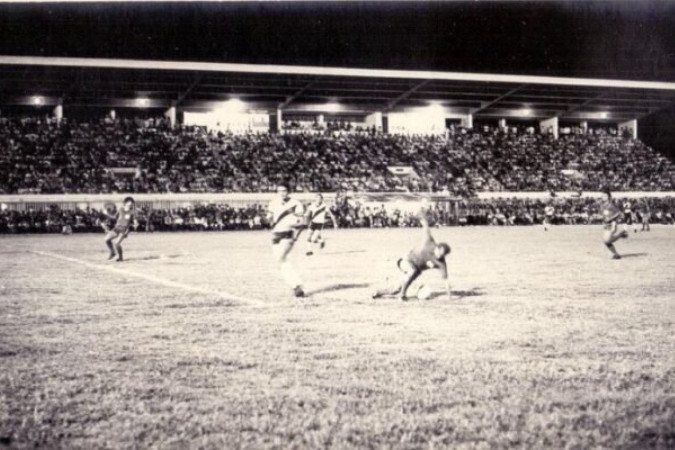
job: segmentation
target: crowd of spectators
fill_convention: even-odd
[[[0,193],[225,192],[269,192],[280,182],[289,183],[292,191],[433,191],[468,197],[478,191],[528,191],[581,189],[596,190],[608,185],[615,190],[675,190],[675,167],[672,162],[637,140],[607,132],[573,132],[554,139],[549,135],[530,132],[517,128],[502,129],[477,127],[473,130],[454,128],[444,136],[422,135],[392,135],[375,132],[347,132],[339,129],[323,133],[235,134],[207,131],[199,127],[172,127],[164,120],[104,120],[85,122],[64,119],[58,124],[51,118],[0,118]],[[402,176],[389,170],[393,166],[411,167],[413,171]]]
[[[548,204],[554,207],[555,212],[552,218],[552,223],[572,225],[579,224],[600,224],[603,220],[601,208],[604,202],[602,199],[590,197],[553,199],[546,200],[521,198],[467,199],[462,201],[459,209],[460,213],[457,221],[459,225],[530,225],[542,223],[544,216],[544,209]],[[629,210],[648,217],[651,223],[671,224],[675,223],[675,198],[671,197],[658,198],[619,199],[614,202],[623,210]]]
[[[602,222],[601,199],[590,197],[544,200],[510,198],[484,199],[465,199],[455,206],[439,203],[430,209],[430,222],[439,225],[533,225],[542,223],[545,208],[549,203],[555,207],[554,224],[596,224]],[[133,226],[134,231],[209,231],[269,229],[265,206],[258,204],[241,207],[235,207],[224,204],[209,204],[169,209],[140,207]],[[101,232],[102,211],[94,209],[62,209],[52,205],[48,210],[0,210],[0,233],[12,233]],[[368,228],[419,227],[420,222],[417,214],[382,204],[365,203],[344,197],[331,206],[340,228]],[[620,199],[616,202],[624,209],[627,202],[632,209],[649,215],[651,223],[675,224],[675,197],[634,199]]]
[[[673,190],[675,186],[675,165],[664,156],[654,151],[643,143],[613,129],[583,130],[575,127],[555,140],[552,134],[541,134],[522,128],[515,127],[504,130],[485,128],[482,133],[469,133],[467,137],[472,142],[467,146],[477,153],[477,163],[482,165],[499,183],[505,191],[586,190],[599,190],[604,186],[616,190],[660,191]]]

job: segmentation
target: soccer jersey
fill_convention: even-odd
[[[133,211],[126,211],[122,209],[118,211],[115,226],[115,231],[122,232],[128,230],[132,224],[134,215]]]
[[[272,216],[272,220],[271,224],[272,232],[277,233],[292,231],[298,224],[299,220],[298,216],[302,215],[304,211],[304,206],[298,200],[290,198],[284,200],[277,198],[270,202],[268,208]]]
[[[602,210],[603,219],[606,224],[610,222],[616,220],[620,217],[622,213],[619,209],[613,202],[609,201],[603,205]]]
[[[309,210],[309,214],[310,222],[316,224],[321,224],[321,225],[325,224],[326,220],[328,205],[322,202],[321,204],[314,204],[310,205]]]
[[[434,250],[437,245],[433,238],[429,236],[421,247],[410,251],[407,256],[407,260],[416,270],[421,271],[429,269],[437,268],[441,270],[442,276],[443,279],[447,278],[447,266],[444,258],[439,260],[434,254]]]

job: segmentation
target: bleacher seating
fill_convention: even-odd
[[[446,136],[414,136],[328,130],[322,133],[258,134],[238,135],[208,132],[198,127],[170,128],[164,120],[105,120],[89,122],[62,121],[58,126],[53,120],[30,118],[18,119],[0,118],[0,193],[225,192],[265,192],[273,190],[277,182],[288,182],[294,191],[441,191],[460,196],[469,196],[478,191],[598,190],[606,185],[618,190],[662,191],[675,189],[675,167],[672,162],[639,141],[605,132],[566,134],[555,140],[550,136],[518,130],[505,131],[492,128],[454,129]],[[387,166],[412,166],[420,179],[403,179],[387,171]]]

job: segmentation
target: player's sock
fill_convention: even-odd
[[[111,259],[115,257],[116,256],[112,241],[106,241],[106,244],[109,250],[109,255],[108,259]]]
[[[615,259],[620,259],[621,257],[612,243],[605,243],[606,247],[609,249],[612,254],[612,258]]]
[[[117,261],[123,261],[123,251],[121,245],[117,244],[115,247],[117,251],[118,256]]]

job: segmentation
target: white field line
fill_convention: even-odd
[[[266,307],[270,306],[270,304],[261,300],[252,298],[242,297],[225,292],[212,290],[151,275],[145,274],[111,266],[92,263],[87,261],[50,252],[40,251],[31,251],[32,253],[41,255],[84,266],[90,268],[108,272],[123,276],[141,279],[156,284],[191,292],[207,295],[217,296],[223,299],[240,302],[251,306]]]

